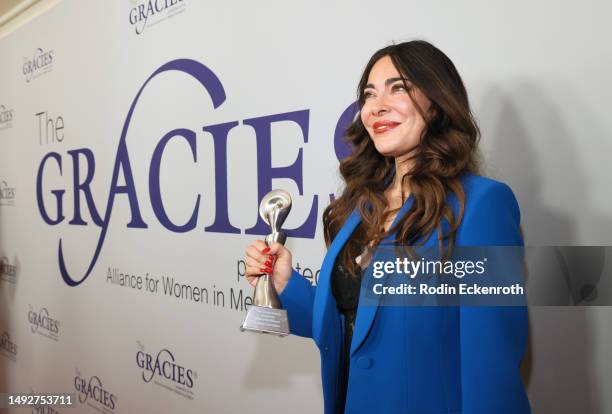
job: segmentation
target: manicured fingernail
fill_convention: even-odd
[[[271,261],[266,261],[264,264],[269,267],[271,267],[272,263]]]
[[[273,270],[272,269],[268,267],[266,270],[267,273],[272,274],[273,272]]]
[[[263,251],[264,254],[266,254],[270,251],[270,247],[266,247]]]
[[[260,272],[264,273],[268,273],[267,269],[263,268],[260,268]]]

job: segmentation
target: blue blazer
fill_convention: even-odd
[[[530,407],[520,376],[519,367],[525,351],[528,332],[527,311],[525,307],[415,307],[363,306],[359,303],[350,353],[350,365],[345,413],[474,414],[530,414]],[[316,287],[294,270],[280,297],[283,307],[287,310],[292,334],[313,338],[320,351],[322,380],[325,414],[335,414],[338,391],[338,383],[344,324],[331,291],[330,275],[337,256],[362,218],[356,209],[349,217],[331,244],[324,259]],[[467,173],[461,179],[466,195],[464,216],[456,237],[457,246],[483,246],[522,245],[519,207],[511,189],[501,182]],[[396,220],[407,212],[412,202],[411,196],[398,212]],[[437,246],[436,234],[432,234],[424,244]],[[451,195],[448,202],[456,209],[458,201]]]

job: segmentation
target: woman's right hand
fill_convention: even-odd
[[[246,269],[245,276],[250,285],[254,287],[258,278],[265,273],[271,274],[274,286],[278,294],[282,293],[292,273],[292,257],[291,252],[279,243],[275,243],[268,247],[263,240],[256,240],[246,248]]]

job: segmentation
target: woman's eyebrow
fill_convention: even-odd
[[[397,81],[408,81],[408,79],[401,77],[395,77],[391,78],[388,78],[385,82],[385,86],[388,86],[392,84]],[[364,89],[371,88],[375,88],[373,84],[369,83],[365,85]]]

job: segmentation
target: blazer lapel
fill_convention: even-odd
[[[361,304],[358,306],[355,323],[350,353],[352,356],[366,338],[372,324],[377,311],[379,307],[378,304],[380,301],[380,294],[372,303],[365,306]],[[396,223],[408,210],[412,204],[413,198],[411,194],[404,204],[398,212],[391,226],[392,228]],[[368,270],[364,270],[364,275],[368,273]],[[374,259],[373,255],[370,265]],[[384,283],[384,278],[380,281]]]
[[[317,344],[321,345],[321,336],[323,327],[323,323],[331,305],[335,303],[332,297],[330,282],[331,273],[337,256],[348,239],[361,220],[361,216],[356,208],[351,214],[334,239],[329,248],[327,253],[324,258],[321,269],[315,294],[313,314],[313,338]]]

